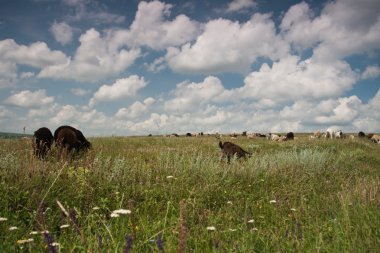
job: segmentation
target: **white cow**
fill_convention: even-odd
[[[332,138],[330,139],[337,138],[342,138],[343,136],[343,132],[340,130],[334,130],[330,128],[328,128],[325,133],[325,138]]]

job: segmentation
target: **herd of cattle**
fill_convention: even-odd
[[[53,136],[52,132],[46,127],[42,127],[34,132],[32,144],[35,156],[41,159],[45,159],[50,149],[54,141],[58,149],[58,154],[61,156],[67,155],[73,152],[86,151],[91,147],[91,143],[86,139],[81,131],[75,128],[70,126],[65,125],[58,127],[55,131]]]
[[[42,127],[35,131],[33,137],[33,145],[34,155],[43,160],[49,152],[54,141],[58,149],[58,153],[61,157],[73,153],[87,150],[91,148],[91,143],[86,139],[81,131],[71,126],[64,125],[59,127],[55,131],[53,136],[52,132],[46,127]],[[227,158],[228,162],[234,155],[238,158],[243,158],[251,155],[251,154],[232,142],[224,142],[219,141],[219,146],[222,152],[222,157]],[[294,132],[289,132],[285,135],[282,135],[270,133],[265,135],[258,133],[248,134],[244,132],[240,135],[248,138],[266,138],[269,140],[281,142],[284,141],[295,140]],[[324,133],[317,131],[312,134],[308,139],[329,138],[333,139],[336,138],[346,138],[348,137],[340,130],[327,129]],[[380,144],[380,135],[374,134],[369,134],[365,135],[364,132],[359,132],[356,137],[353,135],[349,135],[348,138],[352,139],[357,137],[360,138],[369,138],[372,142]],[[239,135],[237,134],[230,134],[231,139],[236,139]],[[189,137],[194,136],[199,136],[188,133],[185,135]],[[179,137],[179,134],[173,134],[169,137]],[[221,135],[216,134],[216,138],[220,139]],[[203,136],[203,132],[199,135]]]

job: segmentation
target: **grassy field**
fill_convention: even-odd
[[[54,148],[47,161],[39,161],[33,157],[30,140],[22,139],[0,139],[0,252],[380,252],[380,146],[367,140],[309,140],[302,135],[297,140],[281,143],[260,139],[249,140],[241,137],[233,141],[254,154],[245,161],[234,160],[229,164],[219,161],[218,141],[213,137],[190,138],[130,137],[89,138],[93,146],[91,151],[78,157],[69,164],[57,160]]]

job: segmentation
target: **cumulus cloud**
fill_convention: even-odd
[[[255,1],[253,0],[232,0],[228,5],[227,10],[225,11],[229,12],[233,12],[242,11],[253,8],[254,7],[257,5]]]
[[[242,24],[225,19],[218,19],[209,21],[205,26],[204,31],[196,40],[194,44],[188,43],[179,48],[173,47],[168,48],[166,58],[171,69],[177,72],[186,73],[208,73],[231,72],[246,72],[250,70],[251,64],[255,62],[258,57],[265,57],[273,60],[277,60],[288,53],[288,47],[276,33],[275,26],[269,14],[258,14],[252,16],[250,20]]]
[[[361,77],[363,78],[361,79],[372,79],[376,78],[380,76],[380,67],[376,65],[370,65],[372,66],[367,66],[367,67],[363,72]]]
[[[69,44],[72,41],[73,37],[73,32],[71,26],[70,27],[67,23],[63,22],[60,23],[54,22],[51,27],[50,30],[54,37],[56,41],[63,45]]]
[[[136,75],[133,75],[126,78],[118,79],[114,84],[110,85],[102,85],[95,93],[93,97],[90,101],[90,106],[93,106],[96,102],[101,101],[112,101],[135,96],[139,90],[146,86],[148,82],[143,78],[145,77],[140,77]]]
[[[224,88],[221,82],[217,77],[210,76],[205,78],[203,82],[199,83],[195,83],[183,82],[177,85],[175,90],[172,91],[171,94],[173,98],[166,101],[164,105],[165,110],[172,112],[176,112],[180,113],[185,112],[190,112],[196,110],[198,107],[216,100],[218,96],[222,94],[224,90]]]
[[[380,6],[376,0],[367,0],[359,2],[352,0],[335,0],[327,3],[319,16],[315,16],[310,8],[305,2],[292,6],[285,14],[280,27],[283,34],[287,41],[291,43],[297,48],[306,49],[313,48],[313,53],[315,58],[326,61],[341,59],[354,54],[370,53],[380,48],[380,19],[378,14],[380,11]]]
[[[43,68],[47,66],[63,63],[67,61],[66,55],[61,52],[49,49],[46,43],[42,42],[36,42],[31,44],[27,46],[18,44],[12,39],[7,39],[0,41],[0,88],[7,87],[13,85],[17,82],[18,78],[18,65],[24,65],[36,68]],[[21,74],[20,78],[30,77],[30,73],[29,76],[25,76],[25,74]]]
[[[70,89],[70,92],[76,96],[84,96],[90,93],[90,91],[88,90],[86,90],[82,88],[74,88]]]
[[[14,105],[21,107],[39,107],[48,105],[53,103],[54,101],[54,97],[50,97],[46,95],[46,90],[42,89],[41,89],[34,92],[28,90],[24,90],[18,93],[12,95],[5,100],[5,104],[6,103]]]
[[[140,116],[144,113],[147,112],[150,107],[154,104],[156,100],[154,98],[150,97],[149,97],[142,102],[138,101],[134,103],[130,106],[127,108],[120,108],[116,114],[115,116],[118,118],[136,118]]]
[[[58,79],[72,79],[80,81],[89,81],[94,82],[119,73],[128,68],[140,55],[140,49],[134,48],[129,50],[125,48],[125,42],[118,41],[116,37],[117,34],[109,34],[106,36],[102,37],[99,32],[92,28],[80,36],[80,44],[75,53],[73,60],[69,59],[62,63],[48,66],[42,69],[38,76],[46,78],[48,77]]]
[[[259,70],[252,72],[245,78],[243,87],[236,89],[236,93],[243,98],[260,100],[264,99],[273,101],[275,104],[302,99],[318,99],[332,97],[337,97],[341,95],[346,91],[350,90],[357,80],[357,75],[350,67],[347,63],[341,61],[337,61],[333,64],[325,64],[312,59],[302,60],[298,57],[294,56],[290,56],[273,63],[271,67],[267,64],[263,64]]]
[[[133,46],[147,46],[156,50],[162,50],[169,46],[175,46],[183,44],[194,39],[198,32],[198,23],[189,19],[186,15],[178,15],[173,21],[166,20],[170,13],[172,5],[163,3],[158,1],[147,2],[143,1],[139,3],[137,12],[134,20],[127,35],[129,42],[127,42]]]

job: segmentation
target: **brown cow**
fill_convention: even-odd
[[[66,156],[71,153],[77,153],[81,151],[87,151],[90,147],[91,149],[91,143],[86,139],[81,131],[74,128],[75,127],[67,126],[59,126],[54,133],[54,139],[56,143],[56,145],[59,149],[59,155],[61,156],[65,154]]]
[[[235,156],[238,158],[245,158],[247,154],[248,156],[252,155],[252,154],[244,150],[239,146],[231,142],[227,142],[221,143],[223,142],[219,141],[219,146],[222,152],[221,157],[221,158],[226,157],[229,164],[231,158]]]
[[[40,159],[45,159],[48,152],[51,148],[51,146],[53,142],[53,136],[50,130],[46,127],[42,127],[40,128],[34,132],[33,138],[33,142],[32,144],[35,156]]]

